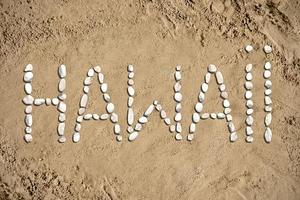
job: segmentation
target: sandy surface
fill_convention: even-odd
[[[0,121],[0,199],[132,199],[206,199],[280,199],[300,199],[300,105],[299,101],[300,67],[300,5],[298,0],[281,1],[277,0],[261,1],[205,1],[187,0],[165,1],[152,0],[128,1],[74,1],[0,0],[0,11],[1,112]],[[234,143],[229,143],[226,123],[221,120],[207,120],[198,124],[196,139],[191,143],[185,140],[177,142],[159,117],[158,113],[154,113],[136,141],[131,143],[126,140],[126,86],[127,76],[126,67],[130,62],[135,66],[135,83],[136,95],[134,108],[139,117],[154,99],[159,100],[171,116],[175,113],[173,99],[174,69],[177,64],[182,64],[183,122],[183,136],[187,136],[193,108],[208,64],[215,63],[223,73],[232,106],[232,115],[238,131],[239,140]],[[71,140],[79,101],[82,94],[82,83],[89,68],[96,65],[101,66],[108,82],[110,93],[119,115],[125,140],[121,143],[116,143],[111,123],[95,121],[84,122],[79,143],[74,145]],[[26,144],[23,139],[24,132],[23,77],[23,67],[30,62],[34,67],[33,95],[37,97],[53,97],[57,95],[57,67],[63,63],[67,66],[67,114],[66,131],[67,141],[64,145],[57,142],[57,112],[55,107],[34,107],[33,143]],[[247,63],[254,63],[254,144],[245,143],[244,68]],[[272,144],[266,144],[263,139],[264,124],[263,95],[263,64],[267,61],[272,62],[273,100]],[[210,87],[204,109],[208,112],[222,111],[217,86],[213,81]],[[104,113],[104,103],[99,92],[99,85],[95,83],[91,86],[89,110]],[[266,56],[262,49],[265,44],[273,45],[273,53]],[[242,48],[251,43],[255,49],[248,55]]]

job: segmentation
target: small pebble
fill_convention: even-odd
[[[223,113],[217,113],[217,118],[220,119],[224,119],[225,118],[225,114]]]
[[[171,123],[171,119],[169,118],[165,118],[164,121],[166,125],[170,125]]]
[[[177,122],[181,121],[182,119],[182,114],[180,113],[176,113],[175,116],[174,120]]]
[[[247,81],[251,81],[253,78],[253,77],[252,73],[247,73],[246,75],[246,79]]]
[[[66,141],[66,137],[64,136],[60,136],[58,140],[59,143],[65,143]]]
[[[270,62],[266,62],[264,66],[265,71],[266,70],[270,70],[271,68],[271,63]]]
[[[72,139],[74,143],[78,143],[80,139],[80,133],[79,132],[75,132],[73,135]]]
[[[65,122],[66,118],[66,115],[63,113],[59,113],[58,121],[61,122]]]
[[[127,82],[127,83],[129,86],[133,86],[134,84],[134,80],[133,79],[129,79]]]
[[[129,64],[131,65],[127,65],[129,66],[127,68],[128,72],[133,72],[134,70],[134,69],[133,65]]]
[[[27,134],[31,134],[32,132],[32,128],[30,127],[26,127],[25,130],[26,135]]]
[[[65,78],[66,76],[66,72],[67,74],[66,70],[66,66],[64,65],[60,65],[58,71],[58,72],[60,78]]]
[[[142,127],[142,124],[141,123],[137,123],[135,126],[134,130],[139,131],[141,131]]]
[[[32,93],[32,87],[31,83],[25,83],[24,88],[25,93],[29,95]]]
[[[24,72],[28,72],[33,70],[33,68],[32,64],[28,64],[27,66],[26,64],[26,68],[25,66]]]
[[[127,121],[128,125],[132,125],[134,121],[134,113],[132,108],[128,108],[127,115]]]
[[[210,113],[210,118],[212,119],[216,119],[217,118],[217,114],[215,113]]]
[[[265,70],[264,73],[264,75],[263,75],[265,79],[267,79],[271,77],[271,71],[267,70]]]
[[[102,73],[98,73],[98,80],[100,84],[103,84],[104,82],[104,75]]]
[[[174,85],[174,90],[175,92],[179,92],[181,90],[181,86],[180,82],[176,82]]]
[[[26,126],[31,127],[33,123],[32,115],[31,114],[27,114],[25,117],[25,122]]]
[[[253,113],[253,109],[247,109],[246,111],[246,115],[252,115]]]
[[[134,77],[134,72],[129,72],[128,77],[129,79],[133,79]]]
[[[194,134],[188,134],[187,139],[188,141],[192,141],[194,138]]]
[[[117,142],[121,142],[122,140],[122,136],[121,135],[117,135],[116,138]]]
[[[115,124],[114,127],[114,134],[119,135],[121,132],[121,128],[119,124]]]
[[[130,96],[134,96],[135,92],[134,88],[131,86],[130,85],[127,89],[128,95]]]
[[[51,99],[50,98],[46,98],[45,103],[47,106],[51,105]]]
[[[253,65],[251,64],[247,64],[245,69],[247,73],[248,72],[251,72],[253,67]]]
[[[211,73],[215,73],[217,70],[216,66],[212,64],[211,63],[208,67],[208,71]]]
[[[181,73],[178,71],[176,71],[175,74],[175,79],[176,81],[180,81],[181,79]]]
[[[245,96],[245,97],[247,100],[251,99],[253,95],[251,91],[246,91]]]
[[[223,99],[223,106],[224,108],[228,108],[230,105],[230,104],[229,100],[225,99],[224,101]]]
[[[272,111],[272,107],[270,106],[265,106],[264,108],[265,112],[271,112]]]
[[[95,72],[93,68],[90,68],[87,73],[87,76],[92,77],[93,77]]]
[[[170,125],[169,130],[171,133],[175,132],[176,127],[174,126],[176,125]]]
[[[219,84],[219,90],[222,92],[224,92],[226,88],[225,84],[221,84],[220,86]]]
[[[76,118],[76,122],[81,123],[83,120],[83,116],[79,116]]]
[[[228,93],[226,92],[221,92],[221,96],[220,94],[221,98],[226,99],[228,98]]]
[[[92,118],[95,120],[99,120],[100,118],[100,116],[99,115],[94,113],[93,115],[92,113]]]
[[[251,45],[247,45],[245,48],[246,52],[249,53],[253,50],[253,47]]]
[[[81,108],[86,108],[88,100],[88,95],[87,94],[83,94],[82,98],[81,96],[80,105]]]
[[[108,113],[112,113],[114,110],[114,104],[110,103],[108,103],[106,107],[106,109]]]
[[[222,85],[224,81],[223,80],[223,76],[221,72],[219,71],[218,70],[215,74],[217,83],[220,85],[221,83]]]
[[[204,102],[205,98],[205,94],[202,92],[200,92],[198,97],[198,101],[201,103]]]
[[[127,131],[128,133],[132,133],[134,130],[135,129],[131,126],[128,126]]]
[[[189,131],[190,133],[194,133],[196,129],[196,124],[195,123],[191,123],[190,128],[189,126]]]
[[[128,138],[129,141],[133,141],[137,138],[139,133],[136,131],[135,131],[131,133]]]
[[[265,105],[269,105],[272,104],[272,101],[270,97],[269,96],[265,96],[264,100],[265,104]]]
[[[96,73],[100,73],[101,71],[101,67],[100,66],[96,66],[93,68]]]
[[[66,97],[67,97],[65,93],[61,93],[58,95],[58,99],[62,101],[66,99]]]
[[[175,139],[178,141],[183,139],[181,134],[177,133],[175,136]]]
[[[265,141],[268,143],[270,143],[272,138],[272,132],[270,128],[268,127],[267,127],[264,134]]]
[[[128,107],[132,107],[134,100],[134,98],[132,97],[128,97],[128,99],[127,103]]]
[[[107,83],[103,83],[103,85],[102,83],[100,89],[102,93],[106,93],[108,89],[108,87]]]
[[[117,123],[118,121],[118,115],[116,113],[112,113],[111,116],[111,120],[113,123]]]
[[[226,120],[227,122],[231,122],[232,120],[232,116],[229,114],[226,115]]]
[[[177,133],[181,133],[182,131],[182,127],[180,123],[177,123],[176,126],[176,131]]]
[[[205,113],[201,115],[201,119],[207,119],[211,116],[210,115],[209,113]]]
[[[195,114],[194,112],[192,116],[192,120],[194,123],[198,123],[200,120],[200,115],[199,114],[195,112]]]
[[[248,136],[253,134],[253,130],[251,126],[247,126],[246,129],[246,135]]]
[[[250,109],[251,108],[253,107],[253,101],[251,100],[247,100],[246,103],[246,107]]]
[[[65,128],[65,123],[59,123],[58,125],[57,132],[58,130],[58,135],[61,136],[65,135],[64,134]]]
[[[110,94],[104,93],[103,96],[103,100],[104,98],[105,102],[109,103],[111,99],[109,95]]]
[[[166,112],[163,110],[161,110],[160,113],[160,117],[163,119],[165,119],[167,116]]]
[[[84,85],[89,86],[87,85],[91,85],[92,81],[92,78],[90,77],[86,77],[84,81]]]
[[[252,90],[253,88],[253,83],[249,81],[247,81],[246,80],[245,85],[246,90]]]
[[[253,142],[253,137],[251,136],[247,136],[246,138],[246,142],[251,143]]]
[[[208,84],[206,83],[202,83],[201,88],[202,92],[205,93],[208,91]]]
[[[67,108],[65,103],[61,101],[60,102],[58,105],[58,111],[62,112],[62,113],[66,112],[66,108]]]
[[[33,78],[33,73],[31,72],[25,72],[23,80],[25,81],[23,82],[31,82]]]
[[[180,71],[181,70],[181,66],[179,65],[176,66],[176,71]]]
[[[198,114],[199,113],[201,112],[203,108],[203,104],[199,102],[198,103],[197,102],[195,106],[195,110]]]
[[[272,121],[272,114],[271,113],[267,113],[267,115],[265,117],[265,125],[266,127],[270,126],[270,125]]]
[[[84,120],[88,120],[92,119],[92,114],[85,114],[83,117]]]
[[[34,99],[31,95],[27,95],[22,99],[24,100],[22,100],[25,105],[32,105],[34,101]]]
[[[206,73],[205,78],[204,76],[205,82],[206,83],[208,84],[210,81],[211,77],[211,73]]]
[[[85,113],[86,109],[84,108],[79,108],[78,113],[78,115],[83,115]]]
[[[231,113],[231,108],[225,108],[224,110],[224,114],[227,115],[230,113]]]
[[[100,119],[103,120],[107,120],[109,118],[109,114],[105,113],[105,114],[100,115]]]
[[[32,106],[26,106],[25,111],[26,114],[28,114],[32,113]]]
[[[140,117],[138,121],[139,123],[144,124],[148,122],[148,121],[147,117],[143,116],[141,117]]]
[[[32,142],[33,138],[31,134],[25,134],[24,137],[25,142],[28,143]]]
[[[271,80],[266,80],[264,85],[265,85],[266,88],[269,89],[272,87],[272,83]]]
[[[235,131],[235,127],[233,123],[234,122],[228,122],[228,129],[230,133],[236,132]]]
[[[45,103],[45,99],[39,98],[38,99],[34,99],[34,105],[39,106]]]
[[[230,134],[230,141],[233,142],[237,141],[238,138],[236,132],[234,132]]]
[[[265,45],[264,47],[264,51],[267,55],[268,54],[272,52],[272,47],[268,45]]]
[[[181,102],[182,98],[182,94],[178,92],[176,92],[174,96],[175,101],[177,102]]]
[[[154,106],[152,103],[147,109],[144,114],[145,117],[146,115],[146,117],[150,116],[150,115],[153,111],[154,110]]]
[[[175,109],[175,110],[177,113],[181,112],[182,108],[182,107],[181,103],[177,103]]]
[[[81,130],[81,124],[77,123],[76,124],[74,129],[77,133],[78,132]]]
[[[254,121],[254,118],[251,116],[247,116],[246,119],[246,123],[248,126],[252,126]]]
[[[157,104],[155,108],[156,108],[156,110],[160,112],[162,110],[162,106],[159,104]]]
[[[270,96],[272,92],[272,90],[270,89],[266,89],[264,92],[264,93],[266,96]]]

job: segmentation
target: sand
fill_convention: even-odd
[[[189,199],[263,199],[300,199],[300,106],[299,102],[300,66],[300,5],[298,0],[281,1],[277,0],[259,1],[201,1],[191,0],[159,1],[155,0],[125,1],[73,1],[1,0],[0,5],[0,62],[1,86],[0,145],[0,199],[132,199]],[[95,121],[83,122],[80,143],[74,145],[71,140],[83,86],[83,81],[89,68],[100,64],[109,85],[109,90],[119,116],[124,138],[122,143],[116,142],[112,129],[112,123]],[[156,112],[149,117],[149,121],[135,142],[127,142],[126,123],[126,85],[128,64],[135,65],[135,86],[136,94],[134,108],[139,117],[154,99],[159,100],[170,115],[174,115],[175,103],[173,99],[174,69],[177,64],[182,65],[183,122],[183,142],[176,141]],[[234,144],[229,142],[229,133],[224,120],[208,120],[198,123],[195,139],[191,142],[186,141],[194,105],[207,67],[211,63],[217,65],[223,74],[232,108],[232,114],[239,138]],[[57,95],[57,68],[61,63],[67,66],[67,110],[66,133],[67,141],[64,145],[57,142],[57,110],[53,107],[34,107],[33,142],[27,145],[24,139],[23,70],[28,63],[33,63],[34,69],[33,96],[38,97],[53,97]],[[272,143],[266,144],[263,139],[264,125],[263,97],[263,64],[268,60],[272,63],[273,100]],[[245,132],[244,67],[249,63],[253,63],[254,87],[254,141],[251,145],[245,142]],[[205,112],[222,112],[221,100],[218,95],[217,84],[211,81],[204,108]],[[99,84],[91,85],[89,111],[103,113],[105,106],[99,91]],[[266,43],[273,47],[273,54],[266,55],[262,49]],[[255,49],[248,55],[243,48],[250,43]]]

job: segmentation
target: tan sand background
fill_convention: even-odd
[[[213,1],[183,0],[129,0],[93,1],[49,0],[45,1],[31,0],[0,0],[0,74],[1,78],[0,151],[0,199],[103,199],[107,200],[168,199],[205,199],[258,199],[267,200],[272,199],[285,200],[300,199],[300,100],[299,96],[300,70],[300,5],[298,0],[281,1],[277,0],[259,1],[217,0]],[[171,117],[175,112],[175,103],[173,99],[174,70],[177,63],[182,65],[183,120],[184,138],[186,138],[194,105],[207,67],[211,63],[216,64],[223,73],[232,108],[233,119],[238,131],[239,141],[230,144],[225,120],[207,120],[198,124],[196,139],[191,143],[185,140],[177,142],[159,117],[158,112],[154,113],[136,141],[131,143],[126,140],[126,94],[127,64],[135,65],[135,83],[136,95],[134,109],[139,117],[154,99],[159,100]],[[112,130],[112,123],[93,121],[84,122],[79,143],[74,145],[71,140],[84,79],[89,68],[100,64],[105,75],[113,102],[120,117],[124,139],[122,143],[116,143]],[[53,97],[57,95],[57,68],[61,63],[67,66],[67,114],[66,131],[67,141],[64,145],[57,142],[57,110],[52,106],[34,107],[33,143],[26,144],[23,139],[24,132],[23,69],[28,62],[34,65],[33,95],[37,97]],[[254,144],[245,143],[244,68],[247,63],[254,63]],[[264,125],[263,96],[263,64],[267,61],[272,62],[273,101],[272,144],[265,144],[263,140]],[[212,81],[206,98],[204,110],[208,112],[222,111],[216,83]],[[90,94],[89,111],[104,113],[104,103],[100,95],[98,82],[94,81]],[[266,56],[262,49],[265,44],[273,46],[273,53]],[[248,55],[243,48],[248,44],[254,45],[254,51]]]

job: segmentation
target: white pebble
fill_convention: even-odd
[[[230,105],[230,104],[229,100],[225,99],[224,101],[223,99],[223,106],[224,108],[228,108]]]
[[[117,123],[118,121],[118,115],[116,113],[112,113],[111,116],[111,120],[113,123]]]
[[[39,99],[34,99],[34,105],[39,106],[45,103],[45,99],[41,98],[37,98]]]
[[[246,107],[248,108],[252,108],[253,106],[253,101],[251,100],[247,100],[246,103]]]
[[[66,137],[64,136],[60,136],[58,140],[59,143],[65,143],[66,141]]]
[[[215,74],[217,83],[219,84],[223,84],[223,76],[221,72],[219,71],[218,70]]]
[[[181,90],[181,86],[180,82],[176,82],[174,85],[174,90],[175,92],[179,92]]]
[[[159,104],[157,104],[155,108],[156,108],[156,110],[160,112],[162,110],[162,106]]]
[[[98,114],[94,113],[93,115],[92,113],[92,118],[95,120],[99,120],[100,118],[100,116]]]
[[[267,55],[268,54],[272,52],[272,47],[268,45],[265,45],[264,47],[264,51]]]
[[[181,70],[181,66],[179,65],[177,65],[175,69],[177,70],[175,71],[180,71]]]
[[[133,141],[137,138],[139,133],[136,131],[135,131],[131,133],[128,138],[129,141]]]
[[[251,45],[247,45],[245,48],[246,52],[249,53],[253,50],[253,47]]]
[[[82,98],[81,96],[80,107],[85,108],[86,108],[88,100],[88,95],[87,94],[83,94]]]
[[[175,139],[178,140],[182,140],[183,139],[181,134],[177,133],[175,136]]]
[[[144,124],[148,122],[148,121],[147,117],[143,116],[141,117],[140,117],[138,121],[139,123]]]
[[[127,128],[127,132],[130,133],[132,133],[134,130],[132,126],[128,126]]]
[[[86,109],[84,108],[79,108],[78,113],[78,115],[83,115],[85,113]]]
[[[64,134],[65,128],[65,123],[59,123],[58,125],[57,132],[58,130],[58,135],[61,136],[65,135]]]
[[[226,120],[227,122],[231,122],[232,120],[232,116],[229,114],[226,115]]]
[[[103,84],[104,80],[104,75],[102,73],[98,73],[98,80],[100,84]]]
[[[202,92],[205,93],[207,92],[208,88],[208,84],[206,83],[202,83],[201,88]]]
[[[108,89],[108,87],[107,83],[103,83],[103,85],[102,83],[100,89],[102,93],[106,93]]]
[[[247,136],[246,138],[246,142],[251,143],[253,142],[253,137],[251,136]]]
[[[251,91],[246,91],[245,96],[245,97],[247,100],[251,99],[253,95]]]
[[[265,106],[264,108],[265,112],[271,112],[272,111],[272,107],[270,106]]]
[[[201,115],[201,119],[208,119],[210,115],[209,113],[205,113]]]
[[[219,90],[222,92],[224,92],[226,88],[225,84],[221,84],[220,86],[219,84]]]
[[[272,92],[272,90],[270,89],[266,89],[264,92],[264,93],[266,96],[270,96]]]
[[[84,81],[84,85],[91,85],[92,81],[92,78],[90,77],[86,77]]]
[[[265,105],[269,105],[272,104],[272,101],[270,97],[269,96],[265,96],[264,99]]]
[[[194,138],[194,134],[188,134],[187,139],[188,141],[192,141]]]
[[[246,115],[252,115],[254,110],[252,109],[247,109],[246,111]]]
[[[109,95],[110,94],[105,93],[104,92],[103,97],[105,101],[105,102],[109,103],[111,99]]]
[[[65,103],[61,101],[60,102],[58,105],[58,111],[62,112],[62,113],[66,112],[66,108],[67,108]]]
[[[161,110],[160,113],[160,117],[163,119],[165,119],[167,116],[166,112],[163,110]]]
[[[230,141],[233,142],[237,141],[238,138],[236,132],[234,132],[230,134]]]
[[[208,67],[208,71],[211,73],[215,73],[217,70],[216,66],[212,64],[211,63]]]
[[[134,96],[135,92],[134,88],[131,86],[129,86],[127,90],[129,96]]]
[[[128,125],[132,125],[134,121],[134,113],[132,108],[129,108],[127,112],[127,121]]]
[[[264,134],[265,141],[268,143],[270,143],[272,138],[272,132],[270,128],[268,127],[267,127]]]
[[[92,119],[92,114],[85,114],[83,117],[84,120],[88,120]]]
[[[154,106],[152,103],[147,109],[144,114],[144,116],[148,117],[153,111],[154,110]]]
[[[32,142],[33,138],[31,134],[25,134],[24,137],[25,142],[28,143]]]
[[[177,123],[176,126],[176,131],[177,133],[181,133],[182,131],[182,127],[180,123]]]
[[[66,80],[64,79],[60,79],[58,87],[59,92],[63,92],[65,90],[66,86]]]
[[[225,108],[224,110],[224,114],[227,115],[231,112],[231,108]]]
[[[171,133],[175,132],[176,127],[174,126],[176,125],[170,125],[169,130]]]
[[[141,123],[137,123],[135,126],[134,130],[139,131],[141,131],[142,127],[142,124]]]
[[[24,100],[22,100],[25,105],[32,105],[34,101],[34,99],[31,95],[27,95],[22,99]]]
[[[217,113],[217,118],[220,119],[224,119],[225,118],[225,114],[223,113]]]
[[[25,81],[23,82],[31,82],[33,78],[33,73],[31,72],[25,72],[23,80]]]
[[[247,81],[251,81],[253,78],[253,77],[252,73],[247,73],[246,75],[246,79]]]
[[[30,95],[32,92],[32,87],[31,83],[25,83],[24,88],[26,94]]]
[[[263,75],[265,79],[267,79],[271,77],[271,71],[269,70],[265,70],[264,73],[264,75]]]
[[[110,103],[108,103],[106,107],[106,109],[108,113],[112,113],[114,110],[114,104]]]
[[[28,114],[32,113],[32,106],[26,106],[25,111],[26,114]]]
[[[67,96],[65,93],[61,93],[58,95],[58,99],[61,100],[65,100]]]
[[[101,67],[100,66],[96,66],[95,65],[94,70],[96,73],[100,73],[101,71]]]
[[[93,77],[95,72],[93,68],[90,68],[87,73],[87,76],[92,77]]]
[[[122,140],[122,136],[121,135],[117,135],[116,138],[117,142],[121,142]]]
[[[182,114],[180,113],[176,113],[174,120],[177,122],[181,121],[182,119]]]
[[[134,77],[134,72],[130,72],[128,75],[128,77],[129,79],[133,79]]]
[[[265,117],[265,126],[268,126],[266,127],[270,126],[272,119],[272,114],[271,113],[267,113],[267,115]]]
[[[199,102],[195,105],[195,111],[199,113],[201,112],[203,108],[203,104]]]
[[[128,72],[133,72],[134,70],[134,69],[133,65],[129,64],[131,65],[127,65],[129,66],[127,68]]]
[[[191,123],[190,128],[189,126],[189,131],[190,133],[194,133],[196,129],[196,124],[195,123]]]
[[[266,88],[270,89],[272,87],[272,83],[271,80],[266,80],[264,85],[265,85]]]
[[[200,92],[198,97],[198,101],[202,103],[203,101],[204,103],[205,98],[205,94],[202,92]]]
[[[64,122],[66,119],[66,115],[63,113],[59,113],[58,121],[60,122]]]
[[[226,99],[228,98],[228,93],[226,92],[221,92],[221,96],[220,94],[221,98]]]
[[[107,120],[109,118],[109,114],[105,113],[105,114],[100,115],[100,119],[103,120]]]
[[[182,108],[182,107],[181,103],[177,103],[175,107],[175,111],[177,112],[181,112]]]
[[[31,114],[27,114],[25,117],[25,122],[26,126],[31,127],[33,123],[32,115]]]
[[[205,78],[204,76],[205,82],[206,83],[208,84],[210,81],[211,77],[211,73],[206,73]]]
[[[26,64],[26,68],[25,66],[24,72],[28,72],[33,70],[33,68],[32,64],[28,64],[27,66]]]
[[[127,83],[129,86],[133,86],[134,84],[134,80],[133,79],[129,79],[127,82]]]
[[[114,134],[116,134],[117,135],[121,133],[121,128],[119,124],[115,124],[114,127]]]
[[[51,103],[51,99],[50,98],[46,98],[45,103],[48,107]]]
[[[67,74],[66,70],[66,66],[64,65],[60,65],[58,71],[58,72],[60,78],[65,78],[66,76],[66,72]]]
[[[270,70],[271,68],[271,63],[270,62],[266,62],[264,66],[265,71],[266,70]]]
[[[247,71],[245,72],[249,72],[252,71],[253,65],[251,64],[247,64],[245,70]]]
[[[210,113],[210,118],[212,119],[216,119],[217,117],[216,113]]]
[[[194,112],[192,116],[192,120],[194,123],[198,123],[200,120],[200,115],[198,113]]]
[[[234,122],[228,122],[228,128],[230,133],[236,132],[235,131],[235,127],[233,123]]]
[[[248,126],[252,126],[254,121],[254,118],[251,116],[247,116],[246,119],[246,123]]]
[[[176,71],[175,74],[175,79],[176,81],[180,81],[181,79],[181,73],[178,71]]]
[[[26,127],[25,130],[26,135],[27,134],[31,134],[32,132],[32,128],[30,127]]]
[[[72,138],[74,143],[75,143],[79,142],[80,138],[80,133],[78,132],[76,132],[74,133]]]
[[[246,135],[248,136],[253,134],[253,130],[251,126],[247,126],[246,129]]]
[[[245,87],[248,91],[249,90],[253,89],[253,83],[249,81],[246,81],[245,83]]]
[[[175,101],[177,102],[181,102],[182,98],[182,94],[178,92],[176,92],[174,96]]]
[[[166,125],[170,125],[171,123],[171,119],[169,118],[165,118],[164,121]]]

